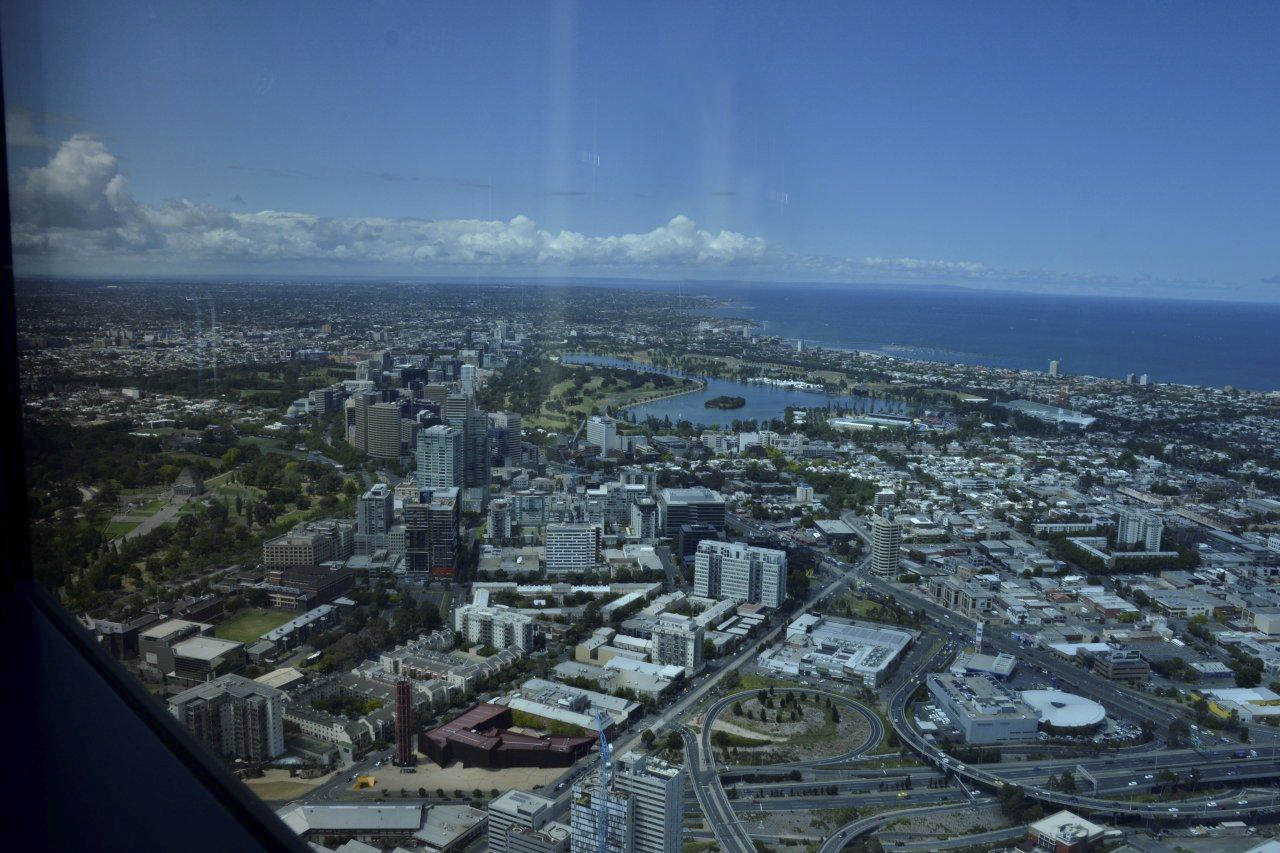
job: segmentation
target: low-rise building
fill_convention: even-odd
[[[993,678],[985,674],[959,675],[946,673],[927,675],[926,684],[936,703],[951,720],[970,744],[983,745],[1034,739],[1040,718],[1022,699]]]

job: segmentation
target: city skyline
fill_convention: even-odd
[[[845,6],[665,9],[670,32],[641,11],[609,6],[508,10],[508,26],[494,28],[480,9],[383,7],[358,22],[330,9],[256,9],[217,19],[191,7],[61,11],[53,3],[42,17],[16,8],[5,13],[6,105],[19,274],[247,274],[577,276],[949,284],[993,289],[1258,300],[1276,300],[1280,273],[1271,245],[1279,122],[1262,106],[1274,97],[1280,66],[1261,34],[1274,29],[1276,9],[1239,6],[1223,16],[1181,5],[1114,8],[974,6],[967,14],[927,4],[914,17]]]

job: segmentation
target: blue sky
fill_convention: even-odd
[[[502,273],[939,282],[991,287],[1262,299],[1280,299],[1280,5],[1269,3],[658,3],[78,3],[4,4],[1,19],[18,267],[31,272],[345,272],[437,275],[467,268]]]

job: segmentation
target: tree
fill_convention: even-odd
[[[1077,792],[1077,785],[1073,774],[1070,769],[1064,769],[1059,779],[1060,790],[1065,793],[1071,794]]]
[[[642,742],[646,748],[651,748],[656,739],[656,735],[652,729],[646,729],[642,735]]]

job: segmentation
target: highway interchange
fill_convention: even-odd
[[[865,558],[854,565],[832,558],[824,549],[808,548],[821,566],[834,571],[838,580],[804,604],[803,611],[850,582],[922,613],[929,624],[886,688],[889,723],[900,740],[926,767],[872,771],[857,766],[879,739],[880,717],[845,695],[845,707],[857,707],[876,722],[877,738],[837,759],[754,768],[718,767],[709,737],[716,714],[743,694],[718,699],[704,715],[701,732],[682,730],[697,809],[704,815],[722,850],[752,851],[751,838],[741,818],[742,813],[846,808],[881,809],[899,803],[905,806],[853,821],[835,830],[821,850],[830,853],[897,817],[938,812],[996,802],[989,795],[1007,784],[1018,785],[1028,798],[1041,802],[1047,809],[1066,808],[1098,818],[1135,821],[1145,825],[1178,825],[1200,820],[1270,819],[1277,809],[1279,792],[1260,796],[1245,786],[1273,782],[1280,774],[1275,731],[1251,726],[1253,756],[1239,759],[1240,744],[1221,746],[1200,742],[1192,749],[1166,750],[1160,741],[1088,757],[1055,758],[965,766],[920,734],[910,720],[909,703],[927,673],[942,670],[955,651],[940,639],[972,636],[976,623],[926,598],[869,574]],[[1046,652],[1017,643],[1005,627],[988,625],[985,642],[989,650],[1014,653],[1022,664],[1055,676],[1061,686],[1101,702],[1111,714],[1134,720],[1152,720],[1161,732],[1183,713],[1176,706],[1134,693]],[[1159,772],[1168,771],[1184,782],[1194,769],[1201,784],[1216,783],[1222,790],[1186,798],[1175,805],[1119,799],[1155,789]],[[1069,769],[1078,778],[1080,790],[1070,793],[1047,788],[1048,777]],[[777,541],[777,533],[749,519],[731,520],[740,533]],[[760,776],[777,772],[778,781],[740,781],[744,771]],[[996,830],[989,842],[1012,838],[1017,831]],[[791,770],[800,770],[800,781],[784,777]],[[1034,753],[1062,752],[1039,745]],[[964,843],[983,843],[974,836]],[[944,847],[932,841],[927,849]]]

